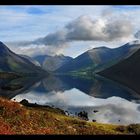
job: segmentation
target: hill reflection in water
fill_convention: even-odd
[[[88,112],[88,116],[89,120],[95,120],[99,122],[110,123],[125,124],[136,123],[140,123],[140,109],[139,111],[140,106],[139,101],[140,97],[136,94],[125,88],[115,83],[104,78],[98,77],[98,76],[93,79],[89,79],[79,78],[68,76],[49,76],[43,79],[37,78],[22,78],[8,81],[4,80],[0,80],[0,95],[8,98],[13,100],[20,101],[23,99],[27,99],[30,103],[37,103],[43,105],[52,105],[62,109],[69,112],[71,115],[75,115],[75,113],[82,111]],[[95,114],[94,110],[98,110]],[[8,86],[13,88],[7,88]]]

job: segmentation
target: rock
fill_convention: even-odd
[[[94,113],[99,112],[98,110],[95,110],[93,111]]]
[[[66,113],[64,114],[69,115],[69,112],[67,111],[64,112]]]
[[[96,122],[97,121],[93,119],[92,122]]]
[[[88,117],[88,113],[84,111],[82,111],[78,113],[78,117],[79,117],[83,119],[88,121],[89,120]]]
[[[21,101],[19,102],[24,105],[28,105],[29,104],[28,100],[24,99]]]

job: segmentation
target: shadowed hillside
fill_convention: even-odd
[[[17,73],[21,75],[26,75],[24,74],[28,75],[41,74],[46,73],[47,75],[47,72],[41,68],[42,67],[37,66],[28,59],[13,52],[5,45],[1,42],[0,43],[0,72],[12,72],[17,74]]]
[[[140,93],[140,49],[137,51],[132,55],[126,59],[121,61],[115,65],[111,66],[113,67],[108,68],[103,71],[99,72],[98,74],[108,78],[116,81],[127,86],[137,92]]]

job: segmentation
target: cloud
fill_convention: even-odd
[[[13,50],[19,53],[26,54],[31,55],[29,56],[34,56],[38,54],[47,54],[51,55],[63,53],[66,48],[71,47],[68,45],[70,42],[87,41],[92,41],[94,42],[99,41],[110,42],[119,40],[120,41],[129,38],[133,33],[133,27],[130,21],[129,21],[125,19],[121,19],[119,18],[110,20],[106,15],[107,14],[106,12],[105,16],[101,15],[102,16],[98,19],[94,19],[94,21],[91,17],[87,16],[81,16],[65,25],[62,29],[52,33],[50,33],[44,37],[31,41],[24,41],[14,42],[7,45],[17,47]],[[109,14],[110,16],[110,11]]]
[[[31,43],[39,45],[41,44],[48,45],[57,45],[62,44],[66,42],[67,42],[66,39],[66,33],[63,29],[62,31],[56,31],[58,32],[48,34],[46,37],[42,38],[40,38],[32,42]]]
[[[20,39],[24,38],[24,40],[27,38],[28,41],[23,41],[14,42],[13,44],[10,43],[10,47],[14,50],[19,53],[23,53],[29,55],[36,55],[38,50],[38,54],[53,54],[51,55],[62,53],[72,45],[77,42],[82,42],[89,49],[88,42],[93,42],[93,46],[98,47],[95,45],[99,43],[102,45],[108,43],[110,48],[111,43],[118,45],[117,43],[129,41],[132,39],[133,33],[133,29],[134,25],[131,21],[131,18],[127,18],[129,14],[127,14],[123,19],[124,14],[122,10],[119,14],[112,7],[95,6],[81,7],[68,7],[70,6],[62,7],[60,6],[55,8],[50,6],[50,9],[46,9],[46,7],[31,7],[25,6],[22,11],[19,7],[11,12],[16,13],[19,11],[19,19],[17,14],[12,14],[17,16],[15,17],[11,16],[11,19],[13,22],[12,26],[6,30],[5,34],[2,34],[2,38],[11,38],[11,42],[13,39],[13,37]],[[18,24],[14,23],[14,18],[17,18]],[[16,8],[13,8],[8,11],[8,15],[11,10]],[[3,16],[1,17],[5,18],[8,16]],[[79,17],[75,19],[72,17]],[[12,30],[10,29],[14,29],[14,33]],[[17,46],[19,48],[13,48]],[[21,33],[19,36],[19,32]],[[6,11],[3,12],[7,13]],[[4,22],[3,23],[4,26]]]
[[[77,41],[107,41],[105,42],[112,41],[120,40],[126,38],[127,38],[132,35],[133,29],[133,27],[130,21],[123,19],[117,19],[113,20],[107,19],[102,19],[102,17],[98,19],[93,20],[88,16],[80,16],[80,17],[71,22],[66,25],[63,29],[53,33],[48,34],[48,35],[43,38],[39,38],[31,43],[38,44],[51,45],[55,45],[62,44],[66,42]]]
[[[60,12],[64,9],[62,7],[60,10],[59,6],[57,7],[51,6],[7,6],[1,6],[0,9],[0,31],[1,29],[0,36],[0,40],[3,41],[12,41],[27,40],[31,40],[41,37],[39,36],[44,36],[50,32],[61,26],[71,18],[67,17],[63,17],[63,14]],[[59,11],[58,12],[58,7],[59,9]]]
[[[130,36],[132,33],[132,27],[131,22],[128,21],[123,19],[118,19],[111,21],[113,20],[107,20],[100,18],[102,19],[93,20],[89,17],[87,16],[84,16],[80,17],[71,23],[66,26],[69,31],[67,35],[67,39],[72,40],[76,40],[93,41],[113,41],[117,39],[121,39]]]
[[[8,42],[6,43],[5,43],[12,51],[17,53],[18,54],[28,55],[28,56],[32,57],[38,55],[50,55],[63,54],[64,48],[68,48],[67,47],[68,44],[66,43],[60,45],[62,46],[56,45],[58,46],[54,45],[55,46],[51,45],[42,45],[30,44],[30,42],[21,42],[23,43],[17,42]]]

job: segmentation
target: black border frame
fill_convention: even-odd
[[[0,5],[135,5],[137,4],[135,3],[140,4],[140,0],[0,0]]]
[[[0,0],[0,6],[3,5],[38,5],[135,5],[140,4],[140,0]],[[55,140],[61,139],[59,140],[66,139],[71,139],[69,140],[78,139],[83,139],[87,140],[96,139],[94,140],[103,139],[101,140],[108,139],[114,140],[116,139],[120,140],[121,139],[125,140],[125,138],[133,140],[138,138],[139,140],[139,136],[133,135],[134,136],[126,135],[81,135],[83,136],[79,135],[0,135],[0,138],[1,140],[6,139],[13,140],[18,139],[22,139],[24,140],[29,139],[29,140],[33,139],[42,140],[42,139],[46,140],[50,140],[57,139]]]

